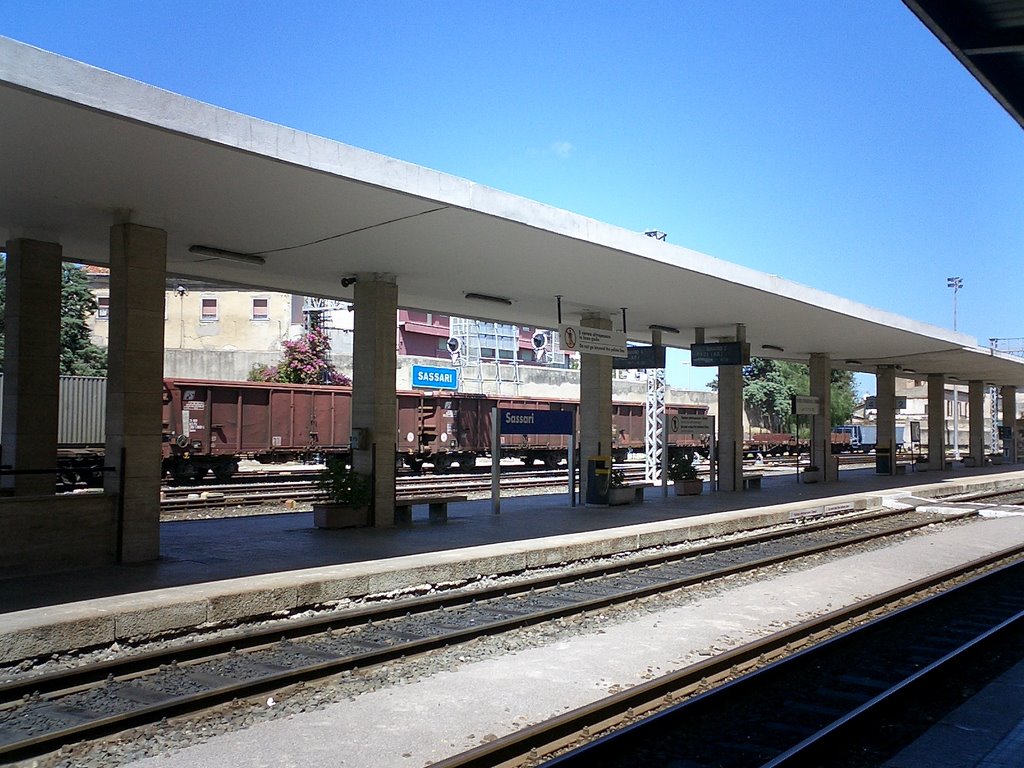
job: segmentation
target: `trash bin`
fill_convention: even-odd
[[[885,447],[876,447],[876,474],[892,475],[891,453],[889,448]]]
[[[590,456],[587,461],[587,489],[585,503],[589,504],[604,505],[609,504],[609,494],[612,466],[612,456]]]

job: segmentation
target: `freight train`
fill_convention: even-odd
[[[329,455],[350,455],[351,387],[245,382],[218,382],[175,378],[164,380],[164,434],[163,471],[178,481],[196,481],[211,471],[218,479],[227,480],[238,470],[239,459],[248,458],[263,462],[319,459]],[[577,411],[577,401],[431,392],[403,391],[397,393],[396,462],[418,472],[428,463],[438,473],[457,466],[464,471],[474,467],[478,458],[491,458],[491,408]],[[568,435],[502,435],[501,457],[554,468],[567,459]],[[612,430],[607,448],[616,460],[624,460],[630,451],[644,451],[645,420],[643,404],[615,402],[612,408]],[[704,445],[691,436],[673,435],[669,449],[701,451]],[[707,405],[667,405],[668,414],[706,414]]]

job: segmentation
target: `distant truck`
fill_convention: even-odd
[[[850,438],[850,451],[867,453],[876,449],[877,443],[877,425],[843,425],[834,427],[832,431],[835,434],[847,434]],[[895,434],[896,450],[903,450],[905,426],[895,426]]]

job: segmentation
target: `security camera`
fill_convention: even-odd
[[[350,276],[341,278],[341,284],[343,288],[347,288],[351,286],[357,282],[357,278],[354,276]]]

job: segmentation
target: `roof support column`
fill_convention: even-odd
[[[927,424],[928,428],[928,470],[938,471],[945,469],[946,429],[945,402],[945,378],[943,374],[928,374],[928,381]]]
[[[580,357],[580,415],[579,419],[581,464],[585,468],[588,457],[600,455],[612,455],[612,358],[608,356],[582,353]],[[611,318],[604,314],[592,313],[582,316],[580,326],[605,330],[612,330]],[[583,470],[580,475],[581,499],[587,499],[587,473]]]
[[[117,559],[121,562],[138,562],[156,559],[159,555],[160,492],[163,385],[164,305],[166,274],[166,231],[129,223],[112,226],[110,230],[110,295],[106,430],[106,463],[118,469],[104,477],[104,491],[118,495]]]
[[[353,470],[373,477],[373,494],[374,526],[379,528],[394,526],[397,397],[396,393],[397,345],[396,325],[398,290],[395,275],[376,273],[357,274],[354,292],[352,415],[352,427],[367,430],[367,438],[362,448],[352,446]]]
[[[1001,386],[1000,393],[1002,404],[1002,424],[1004,428],[1009,428],[1009,433],[1011,437],[1003,441],[1003,448],[1004,462],[1013,464],[1017,463],[1016,439],[1017,431],[1016,386]]]
[[[968,388],[969,426],[969,438],[970,456],[973,460],[974,465],[978,467],[984,466],[985,458],[985,443],[984,439],[985,413],[984,401],[985,395],[984,381],[970,380]]]
[[[823,482],[838,481],[838,462],[833,458],[831,448],[831,390],[832,368],[831,359],[828,354],[815,353],[810,355],[809,366],[810,395],[817,398],[819,402],[819,414],[811,417],[811,464],[821,469]]]
[[[6,348],[4,366],[2,442],[2,463],[18,470],[50,469],[56,466],[58,429],[61,266],[62,248],[59,244],[25,239],[7,241],[5,329]],[[55,473],[32,475],[3,476],[3,487],[18,495],[51,495],[55,493]]]
[[[876,454],[876,473],[894,475],[896,470],[895,415],[896,411],[895,386],[895,366],[879,366],[876,373],[876,397],[877,419]],[[888,452],[888,472],[879,459]]]
[[[732,366],[719,366],[718,373],[719,388],[718,395],[719,426],[718,433],[718,459],[719,491],[741,491],[743,470],[743,365]],[[741,324],[737,324],[736,340],[742,344],[745,340],[745,327]]]

